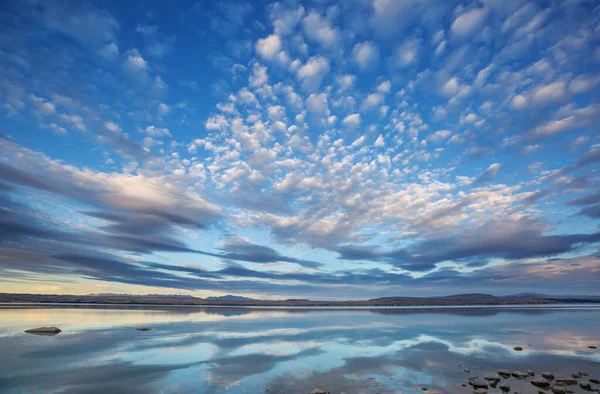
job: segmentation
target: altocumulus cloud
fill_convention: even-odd
[[[99,283],[149,292],[180,290],[335,297],[476,291],[514,292],[552,287],[561,292],[597,291],[600,204],[598,118],[598,14],[591,3],[544,4],[414,1],[258,3],[237,1],[188,5],[175,17],[158,3],[142,13],[96,2],[17,1],[2,7],[0,42],[0,109],[4,117],[0,147],[0,281],[28,288],[44,282]],[[200,35],[203,39],[191,50],[185,38]]]

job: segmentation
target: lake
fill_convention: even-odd
[[[201,307],[138,307],[92,306],[32,307],[5,305],[0,307],[0,393],[308,393],[316,388],[337,393],[416,393],[427,387],[429,393],[473,393],[471,386],[463,387],[470,375],[483,376],[501,369],[541,372],[549,371],[559,376],[569,376],[576,371],[590,373],[589,378],[600,379],[600,351],[588,346],[600,346],[600,306],[531,307],[320,309],[205,308]],[[41,326],[58,326],[63,332],[54,336],[27,335],[24,330]],[[529,381],[512,378],[501,381],[524,393],[538,393]],[[150,331],[137,331],[137,327],[150,327]],[[585,392],[575,386],[569,386],[575,392]],[[512,350],[516,346],[523,346],[523,351]]]

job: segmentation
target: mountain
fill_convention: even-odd
[[[347,307],[360,306],[364,307],[389,306],[453,306],[476,305],[518,305],[586,303],[599,302],[588,298],[549,298],[529,295],[515,296],[495,296],[488,294],[463,294],[435,297],[384,297],[367,300],[325,301],[302,299],[272,300],[256,300],[245,297],[229,295],[220,297],[210,297],[206,299],[189,296],[178,297],[180,296],[148,295],[144,296],[130,295],[56,295],[0,293],[0,302],[9,303],[27,303],[31,304],[48,303],[103,304],[145,305],[164,306],[175,305],[198,306],[214,305],[233,306],[274,306],[285,307],[289,306],[298,307]]]
[[[174,298],[196,298],[190,295],[172,294],[154,294],[140,295],[136,295],[125,293],[93,293],[87,295],[90,296],[113,297],[142,297],[159,298],[163,297]]]
[[[600,301],[600,296],[590,295],[552,295],[536,293],[521,293],[514,296],[533,296],[540,297],[548,299],[556,299],[561,300],[572,299],[585,300],[596,301]]]
[[[246,297],[240,296],[230,295],[227,295],[223,296],[214,296],[206,297],[205,300],[210,301],[228,300],[231,301],[254,301],[254,299]]]

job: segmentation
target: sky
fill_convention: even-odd
[[[597,1],[471,1],[383,0],[311,1],[200,1],[196,2],[21,0],[1,3],[0,9],[0,291],[27,293],[104,293],[216,295],[231,294],[267,298],[361,299],[395,295],[427,296],[476,292],[493,293],[600,294],[600,132],[600,6]]]

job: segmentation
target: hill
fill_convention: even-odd
[[[148,305],[194,305],[201,306],[205,305],[240,306],[278,306],[282,307],[291,306],[320,307],[324,306],[335,307],[347,307],[358,306],[362,307],[377,306],[444,306],[477,305],[516,305],[539,304],[560,304],[593,302],[593,300],[580,298],[568,298],[562,299],[548,298],[535,295],[495,296],[488,294],[463,294],[435,297],[385,297],[366,300],[328,301],[301,299],[273,300],[258,300],[237,296],[209,297],[205,299],[190,296],[134,295],[61,295],[22,294],[0,293],[0,302],[7,303],[25,303],[36,304],[40,303],[103,304]]]

